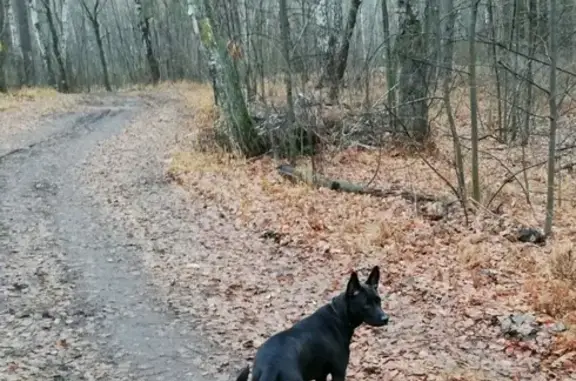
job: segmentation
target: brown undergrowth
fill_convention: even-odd
[[[361,328],[353,344],[350,374],[352,380],[409,379],[447,380],[544,379],[569,372],[574,367],[576,296],[574,289],[576,266],[569,243],[576,232],[573,228],[576,183],[569,174],[562,177],[562,202],[557,208],[555,236],[545,247],[509,241],[507,237],[518,225],[541,226],[544,218],[544,194],[546,178],[543,165],[527,172],[531,198],[529,204],[520,186],[521,174],[494,196],[500,186],[520,165],[520,149],[507,149],[490,138],[482,140],[481,172],[483,198],[468,226],[464,226],[463,214],[458,208],[440,221],[432,221],[423,214],[421,206],[398,197],[379,198],[363,195],[346,194],[287,182],[276,173],[277,162],[267,157],[249,161],[218,151],[208,138],[215,113],[209,88],[196,85],[189,90],[182,86],[181,93],[193,112],[190,122],[190,136],[180,141],[169,168],[170,175],[195,198],[226,215],[240,229],[248,229],[279,248],[272,254],[253,252],[227,258],[238,277],[219,281],[224,294],[219,296],[240,316],[226,315],[245,328],[234,332],[232,339],[223,330],[219,334],[231,348],[249,357],[264,338],[311,311],[340,289],[348,271],[353,268],[365,269],[379,263],[386,273],[384,290],[389,294],[385,307],[395,321],[385,330]],[[435,153],[424,157],[391,146],[384,151],[369,147],[355,147],[322,154],[322,169],[325,175],[362,184],[384,189],[395,187],[449,199],[453,197],[438,173],[454,184],[451,141],[440,121],[436,121]],[[518,346],[502,335],[494,319],[515,312],[532,312],[543,325],[560,320],[569,328],[565,333],[546,339],[538,339],[533,346]],[[525,165],[533,165],[545,159],[545,143],[536,141],[527,148]],[[461,132],[465,137],[468,121],[465,107],[459,107],[456,116]],[[301,159],[299,165],[309,166],[308,159]]]

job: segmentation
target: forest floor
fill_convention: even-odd
[[[390,325],[380,329],[360,327],[353,341],[349,380],[530,380],[569,379],[576,363],[576,291],[576,268],[570,252],[573,227],[575,183],[566,175],[553,239],[543,246],[508,240],[518,223],[540,227],[543,213],[541,196],[532,199],[532,211],[524,205],[522,193],[510,183],[494,202],[503,206],[476,214],[467,228],[457,208],[438,222],[428,216],[435,205],[417,205],[400,197],[379,198],[347,194],[287,182],[277,174],[273,159],[239,160],[198,146],[198,137],[212,120],[211,91],[205,85],[163,85],[153,92],[145,90],[106,95],[64,96],[41,92],[0,99],[0,332],[0,367],[3,380],[229,380],[270,335],[311,312],[341,290],[351,268],[363,273],[377,263],[383,270],[384,309],[391,317]],[[375,177],[372,186],[388,189],[392,187],[449,198],[447,187],[421,158],[396,149],[383,151],[355,148],[323,155],[323,173],[363,184]],[[482,188],[491,191],[508,175],[500,164],[518,159],[516,154],[500,147],[484,147],[497,159],[483,159],[483,178],[495,181]],[[435,150],[425,160],[451,180],[447,146],[438,137]],[[545,179],[541,169],[530,172],[531,191],[540,193]],[[531,164],[540,161],[543,148],[536,143],[528,155]]]

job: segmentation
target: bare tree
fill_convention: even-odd
[[[400,33],[396,39],[395,50],[400,69],[399,82],[399,97],[398,116],[407,133],[418,143],[423,143],[428,137],[430,132],[428,121],[428,75],[429,67],[421,55],[427,51],[426,40],[422,28],[422,23],[408,0],[399,0],[398,4],[400,16]]]
[[[152,81],[156,85],[160,80],[160,68],[158,60],[154,52],[152,41],[152,35],[150,22],[152,18],[150,7],[147,2],[144,7],[142,4],[142,0],[135,0],[137,12],[139,16],[139,24],[146,50],[146,57],[149,65]]]
[[[6,74],[7,57],[8,41],[7,41],[9,25],[7,15],[7,5],[5,0],[0,0],[0,92],[6,93],[8,89]]]
[[[288,17],[287,4],[287,0],[279,0],[279,14],[282,43],[282,49],[284,57],[285,74],[284,72],[285,80],[286,96],[288,107],[288,119],[289,123],[294,123],[295,119],[294,110],[294,106],[292,90],[291,60],[290,50],[291,46],[290,37],[290,26]]]
[[[93,29],[99,54],[100,61],[102,66],[103,78],[105,87],[107,91],[112,91],[112,88],[109,75],[108,69],[108,65],[106,59],[101,32],[101,28],[99,19],[99,15],[101,11],[105,4],[105,0],[103,3],[99,0],[94,0],[92,7],[88,7],[87,0],[81,0],[80,2],[85,12],[87,17],[91,24]]]
[[[30,20],[32,24],[34,31],[34,35],[36,42],[37,47],[48,74],[48,80],[49,84],[53,86],[56,85],[56,78],[53,69],[52,64],[47,46],[45,46],[41,36],[42,34],[41,26],[38,15],[38,9],[36,0],[28,0],[29,9],[30,15]]]
[[[70,86],[68,80],[67,74],[63,57],[62,57],[60,49],[61,47],[59,40],[59,36],[57,31],[56,22],[52,8],[49,0],[41,0],[44,7],[45,12],[48,25],[50,32],[53,52],[56,59],[59,71],[59,76],[58,87],[59,91],[66,93],[70,91]]]
[[[383,25],[383,35],[385,47],[386,70],[387,98],[389,108],[392,110],[396,110],[396,74],[397,68],[395,59],[393,55],[393,41],[391,36],[389,14],[387,2],[389,0],[381,0],[381,9]],[[396,121],[394,113],[390,113],[390,117],[389,122],[392,129],[396,131]]]
[[[341,34],[343,22],[342,5],[341,1],[335,0],[320,0],[316,9],[316,21],[319,28],[319,40],[323,58],[324,66],[317,88],[321,88],[332,82],[331,76],[336,72],[336,63],[338,52],[339,35]]]
[[[362,0],[351,0],[351,5],[349,10],[347,22],[344,29],[339,49],[336,56],[333,72],[328,74],[330,81],[330,94],[329,96],[331,100],[336,100],[339,95],[339,89],[346,70],[352,35],[353,35],[359,9],[362,3]]]
[[[23,75],[24,73],[23,83],[28,86],[32,86],[36,84],[36,73],[34,63],[34,54],[32,44],[32,40],[30,32],[29,12],[25,1],[21,0],[13,0],[14,7],[18,26],[18,31],[23,58]]]
[[[558,59],[557,34],[557,21],[556,0],[549,0],[549,44],[550,60],[549,83],[549,118],[550,122],[549,137],[548,160],[547,192],[546,213],[544,232],[545,235],[550,235],[552,230],[552,226],[554,214],[554,209],[555,197],[554,193],[556,162],[556,137],[558,114],[556,76],[556,67]]]
[[[481,195],[480,193],[479,174],[478,151],[478,120],[477,111],[478,107],[477,96],[476,59],[476,24],[479,0],[471,0],[471,9],[469,33],[469,86],[470,92],[471,134],[472,156],[472,197],[476,202],[480,202]]]
[[[444,15],[442,39],[442,49],[443,59],[442,66],[443,72],[441,76],[442,80],[443,96],[444,105],[453,141],[454,151],[455,170],[458,183],[459,196],[465,209],[466,207],[467,195],[465,182],[464,167],[461,144],[457,131],[452,109],[450,91],[450,83],[452,78],[453,48],[454,31],[456,16],[454,9],[454,0],[444,0]]]

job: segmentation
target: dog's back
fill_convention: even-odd
[[[354,330],[338,318],[331,310],[330,305],[326,305],[288,329],[271,336],[259,349],[255,357],[253,381],[300,381],[325,379],[330,372],[331,368],[330,364],[334,362],[348,362],[349,345]]]

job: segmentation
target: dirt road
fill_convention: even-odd
[[[82,111],[51,116],[31,131],[13,135],[0,146],[0,380],[205,380],[212,364],[221,364],[217,348],[205,342],[189,317],[175,314],[163,300],[162,294],[150,284],[141,260],[154,254],[154,235],[173,234],[175,247],[194,252],[194,238],[182,232],[182,221],[170,214],[181,197],[163,181],[162,161],[168,147],[178,132],[174,123],[154,126],[152,122],[163,123],[158,109],[170,101],[164,98],[110,95],[87,97]],[[126,128],[138,120],[151,125],[132,136],[126,136]],[[139,219],[138,228],[127,229],[126,218]],[[135,203],[128,213],[120,206]],[[142,203],[147,204],[146,214],[137,208]]]

